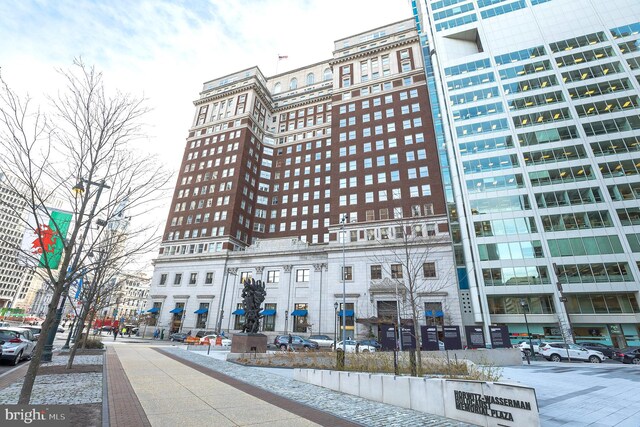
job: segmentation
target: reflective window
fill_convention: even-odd
[[[521,188],[524,186],[523,179],[521,174],[511,174],[507,175],[476,179],[466,180],[467,191],[471,194],[476,193],[480,193],[488,191],[495,191],[509,189]]]
[[[588,188],[539,193],[535,194],[537,206],[540,208],[550,208],[566,206],[592,204],[602,202],[603,200],[600,189],[596,187]]]
[[[482,237],[499,236],[519,234],[529,234],[537,232],[537,228],[533,217],[520,217],[518,218],[513,218],[479,221],[474,223],[475,233],[476,237]]]
[[[579,135],[575,126],[569,126],[554,129],[544,130],[534,132],[519,134],[518,137],[518,141],[521,146],[526,146],[535,145],[553,142],[578,138]]]
[[[505,129],[509,129],[508,123],[506,119],[499,119],[490,121],[473,124],[462,126],[456,126],[456,132],[458,137],[468,136],[492,132],[500,131]]]
[[[556,53],[562,51],[567,51],[576,48],[580,47],[594,44],[605,41],[607,40],[604,32],[598,32],[578,37],[560,41],[550,44],[551,52]]]
[[[636,115],[634,116],[624,117],[601,121],[587,123],[583,124],[583,127],[587,136],[603,135],[604,134],[631,131],[640,129],[640,116]]]
[[[631,82],[627,78],[623,79],[618,79],[605,82],[570,88],[568,90],[570,98],[575,99],[588,98],[594,96],[611,94],[615,92],[622,91],[632,88]]]
[[[459,150],[462,156],[471,155],[482,152],[486,152],[500,150],[507,148],[511,148],[514,146],[512,136],[503,136],[501,137],[471,141],[459,144]]]
[[[479,244],[478,247],[479,256],[481,261],[500,260],[523,259],[543,258],[544,256],[541,243],[538,239],[531,241],[522,241],[499,243]]]
[[[520,93],[543,88],[554,86],[558,84],[556,77],[552,75],[520,81],[502,86],[506,94]]]
[[[487,299],[490,314],[518,314],[522,315],[524,313],[524,309],[520,302],[520,300],[524,298],[520,295],[514,296],[488,296]],[[527,313],[536,314],[551,314],[555,313],[552,295],[541,295],[539,296],[531,296],[525,297],[527,309]]]
[[[455,90],[467,87],[483,84],[495,81],[495,76],[493,72],[489,73],[486,73],[474,76],[467,77],[461,79],[451,80],[447,82],[447,86],[449,90]]]
[[[541,219],[543,223],[543,227],[545,231],[561,231],[610,227],[613,226],[608,211],[594,211],[592,212],[587,212],[569,213],[554,215],[542,215]]]
[[[595,264],[577,264],[557,265],[557,276],[559,281],[564,284],[575,283],[589,283],[610,282],[633,281],[633,277],[627,263],[599,263]]]
[[[489,104],[484,105],[471,107],[458,110],[452,112],[453,117],[454,121],[471,119],[479,117],[501,113],[504,111],[503,106],[501,102],[497,103]]]
[[[486,198],[470,201],[471,213],[474,215],[503,212],[527,210],[532,209],[527,195],[517,195],[515,196],[507,196],[490,198]]]
[[[498,66],[511,63],[529,59],[545,55],[546,53],[545,49],[542,45],[537,47],[531,48],[509,53],[497,56],[494,58]]]
[[[532,186],[539,186],[556,184],[561,183],[575,182],[585,180],[595,179],[591,167],[587,165],[585,166],[568,167],[559,169],[551,169],[532,172],[529,172],[529,177]]]
[[[590,79],[622,72],[623,68],[619,62],[610,63],[599,65],[595,65],[591,67],[580,69],[562,73],[563,82],[568,83]]]
[[[521,285],[527,285],[550,284],[550,279],[548,273],[547,267],[543,266],[529,266],[527,267],[517,267],[491,268],[482,270],[484,284],[488,286]]]
[[[581,145],[562,147],[550,150],[544,150],[532,152],[527,152],[523,153],[524,159],[526,165],[533,165],[565,161],[579,159],[587,157],[585,148]]]
[[[629,96],[616,99],[612,99],[604,101],[600,101],[592,103],[588,103],[580,105],[576,105],[575,107],[579,117],[583,117],[591,115],[599,115],[637,108],[640,104],[640,98],[637,96]]]
[[[606,314],[629,313],[640,313],[635,294],[628,294],[583,294],[567,295],[568,300],[567,302],[569,314]]]
[[[469,160],[462,163],[464,172],[466,174],[480,173],[495,170],[506,169],[519,166],[518,165],[517,155],[506,155],[504,156],[499,156],[480,159]]]
[[[492,9],[482,11],[481,14],[482,18],[485,19],[496,16],[508,13],[517,10],[525,8],[526,6],[525,0],[518,0],[518,1],[504,5],[496,7]]]
[[[640,34],[640,23],[633,23],[633,24],[621,26],[616,28],[610,29],[611,34],[613,37],[615,39],[632,35]]]
[[[640,136],[634,136],[632,137],[600,141],[591,143],[591,148],[595,155],[598,156],[631,152],[640,151]]]
[[[450,96],[450,105],[454,106],[470,102],[474,102],[499,96],[499,92],[498,88],[494,86],[490,88],[468,92]]]
[[[491,66],[489,58],[468,63],[459,65],[445,68],[444,72],[446,76],[453,76],[467,73],[492,67]]]
[[[626,160],[599,164],[599,167],[602,174],[603,178],[638,175],[640,168],[640,159],[634,159],[632,160]]]
[[[505,80],[546,71],[552,69],[551,62],[547,60],[543,60],[545,61],[540,61],[508,68],[506,68],[499,70],[499,75],[501,79]]]
[[[518,116],[512,118],[514,124],[516,128],[519,128],[537,125],[546,123],[566,120],[571,118],[568,107],[559,109],[544,111]]]
[[[620,253],[624,253],[619,237],[615,235],[609,236],[594,236],[559,239],[548,239],[548,243],[550,251],[550,256],[554,257],[563,256],[571,256],[594,255]]]
[[[562,93],[563,92],[557,91],[542,94],[529,96],[522,98],[515,99],[508,102],[508,106],[510,110],[520,110],[533,107],[552,104],[564,101]]]
[[[556,62],[558,67],[560,68],[602,59],[616,55],[611,47],[606,47],[598,49],[587,51],[577,53],[556,58]]]

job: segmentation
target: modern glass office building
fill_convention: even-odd
[[[571,332],[577,341],[595,340],[621,346],[639,344],[640,216],[640,5],[634,0],[438,0],[411,3],[422,46],[455,248],[460,286],[468,289],[477,323],[508,325],[514,339],[526,334],[525,310],[533,333],[545,339],[559,339]]]

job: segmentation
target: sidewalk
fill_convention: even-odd
[[[120,427],[152,425],[157,426],[173,426],[183,424],[191,426],[203,425],[230,426],[274,425],[283,426],[306,426],[325,425],[350,427],[358,425],[326,413],[289,400],[221,374],[183,360],[177,360],[146,346],[127,345],[108,347],[107,373],[109,388],[109,425]]]

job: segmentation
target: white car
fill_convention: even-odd
[[[368,345],[363,345],[358,343],[354,340],[345,340],[346,345],[345,348],[347,353],[356,353],[356,350],[363,353],[376,352],[376,347]],[[341,341],[336,344],[337,351],[343,351],[343,342]],[[333,343],[332,346],[333,349]]]
[[[22,359],[30,359],[35,348],[36,344],[36,339],[30,329],[11,327],[9,328],[0,328],[0,342],[3,342],[2,347],[2,354],[1,358],[4,360],[9,360],[13,365],[17,365]]]
[[[559,362],[564,359],[579,360],[594,363],[600,363],[607,358],[602,352],[587,349],[575,344],[566,344],[563,342],[551,342],[549,343],[545,343],[540,349],[540,354],[548,360],[556,362]]]
[[[329,347],[333,346],[334,342],[334,339],[326,335],[312,335],[307,338],[309,341],[313,341],[317,343],[321,348],[324,347]]]
[[[529,340],[526,341],[523,341],[516,345],[514,345],[515,348],[519,348],[521,352],[522,352],[531,356]],[[541,340],[531,340],[533,345],[534,352],[537,354],[540,354],[540,346],[544,346],[545,344],[546,343],[539,341]]]
[[[209,340],[211,346],[215,346],[216,344],[217,334],[212,334],[214,335],[207,335],[201,338],[200,341],[202,344],[205,340]],[[221,337],[222,341],[222,346],[225,347],[230,347],[232,342],[231,339],[225,337]]]

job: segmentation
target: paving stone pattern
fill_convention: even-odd
[[[315,408],[366,426],[378,427],[403,426],[411,427],[420,426],[453,427],[470,426],[467,424],[445,418],[368,400],[305,383],[257,369],[247,367],[186,351],[179,348],[166,348],[158,351],[166,352],[260,388],[302,404]]]

